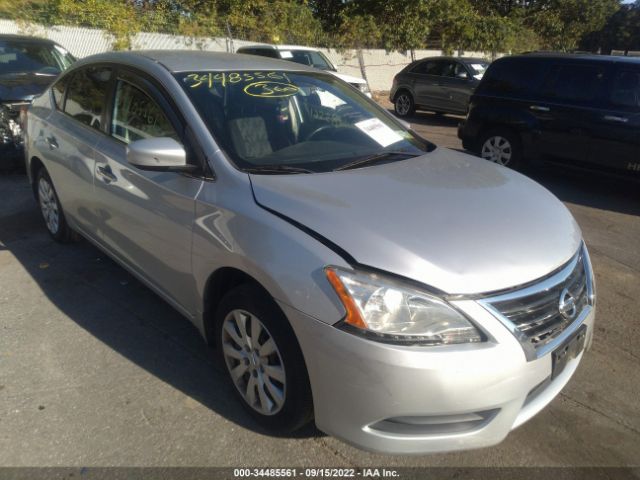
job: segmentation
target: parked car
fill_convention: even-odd
[[[473,96],[466,121],[460,124],[459,135],[465,148],[488,160],[513,167],[518,167],[525,163],[551,162],[555,165],[581,167],[636,177],[640,174],[640,58],[586,55],[538,53],[502,58],[491,65]]]
[[[593,274],[581,233],[569,211],[548,191],[526,177],[473,156],[437,147],[408,130],[400,120],[332,75],[295,63],[247,55],[159,51],[103,54],[79,61],[34,103],[28,114],[27,154],[29,175],[49,233],[61,242],[80,234],[105,251],[194,323],[215,349],[239,400],[261,425],[280,432],[296,429],[314,417],[318,428],[360,447],[383,452],[410,453],[466,449],[495,444],[549,403],[572,377],[593,334],[595,310]]]
[[[49,40],[33,37],[10,35],[0,35],[0,168],[12,167],[23,163],[23,121],[26,110],[33,98],[43,92],[59,73],[69,66],[76,59],[58,44]]]
[[[407,117],[413,115],[416,110],[426,110],[438,113],[466,114],[470,97],[480,81],[489,64],[484,60],[477,58],[453,57],[433,57],[416,61],[411,63],[395,76],[390,92],[390,100],[394,105],[396,115],[400,117]]]
[[[236,53],[243,54],[248,54],[280,59],[290,61],[320,69],[329,72],[359,90],[367,96],[371,98],[371,94],[367,82],[361,78],[341,73],[339,73],[328,57],[319,50],[311,47],[288,45],[253,45],[244,47],[238,48]]]

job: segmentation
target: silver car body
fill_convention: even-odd
[[[581,352],[553,379],[551,352],[586,325],[586,344],[590,344],[595,313],[591,267],[578,226],[566,208],[545,189],[520,174],[476,158],[441,148],[416,159],[347,171],[308,175],[252,175],[235,168],[218,145],[172,73],[191,70],[263,69],[306,71],[307,66],[252,56],[161,51],[101,54],[78,62],[71,71],[93,62],[130,66],[153,77],[164,88],[186,120],[215,177],[211,178],[140,170],[127,163],[124,147],[98,131],[92,131],[54,108],[50,90],[36,100],[28,115],[27,171],[31,173],[35,161],[42,162],[49,172],[70,225],[123,265],[207,334],[206,321],[212,286],[227,271],[242,271],[260,283],[282,308],[300,343],[310,378],[317,427],[364,449],[397,453],[421,453],[476,448],[498,443],[513,429],[540,411],[566,384],[582,358]],[[430,346],[404,346],[376,342],[336,328],[346,311],[323,272],[328,264],[343,269],[374,269],[437,293],[467,315],[486,334],[488,341],[477,344]],[[552,342],[537,350],[502,309],[506,301],[525,302],[552,291],[554,306],[559,300],[554,288],[562,287],[578,269],[590,301]]]

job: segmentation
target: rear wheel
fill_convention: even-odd
[[[413,115],[415,112],[415,106],[414,101],[410,93],[403,90],[397,94],[395,99],[394,104],[395,113],[400,117],[407,117]]]
[[[228,373],[228,377],[245,409],[265,428],[278,433],[289,433],[303,426],[311,420],[313,411],[310,386],[303,357],[294,334],[286,318],[268,295],[256,286],[246,284],[235,288],[224,297],[217,310],[217,343],[218,351]]]
[[[484,133],[479,140],[479,153],[480,157],[498,164],[512,168],[517,168],[521,166],[522,158],[521,144],[519,138],[509,130],[505,129],[493,129]]]
[[[36,175],[36,188],[38,201],[43,218],[47,229],[50,234],[56,241],[64,243],[77,239],[77,234],[70,229],[67,223],[54,187],[48,172],[42,167]]]

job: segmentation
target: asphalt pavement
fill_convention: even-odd
[[[290,437],[273,437],[260,430],[238,405],[212,355],[189,322],[85,240],[71,245],[57,245],[47,234],[24,175],[0,173],[0,466],[316,466],[640,466],[640,449],[640,187],[595,175],[571,174],[550,170],[534,171],[531,175],[565,202],[581,226],[592,257],[597,281],[598,309],[594,343],[569,385],[543,412],[512,433],[499,446],[473,451],[423,456],[390,456],[363,452],[310,427]],[[439,145],[462,149],[455,133],[458,117],[418,114],[411,122],[419,132]]]

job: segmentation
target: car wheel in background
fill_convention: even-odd
[[[286,318],[271,298],[259,288],[249,283],[234,289],[223,298],[218,307],[216,315],[216,343],[219,354],[234,388],[244,407],[260,425],[276,433],[288,433],[298,429],[310,421],[313,415],[311,391],[304,360],[296,338]]]
[[[415,112],[415,105],[412,97],[410,93],[406,91],[400,91],[396,96],[394,104],[395,113],[400,117],[407,117],[413,115]]]
[[[52,181],[47,171],[42,167],[38,172],[36,178],[36,190],[38,202],[47,229],[52,237],[57,241],[63,243],[69,242],[77,239],[77,234],[69,228],[67,223]]]
[[[512,168],[517,168],[521,166],[522,156],[521,143],[518,137],[512,131],[505,129],[493,129],[484,133],[480,138],[478,144],[478,153],[480,157],[498,164]]]

